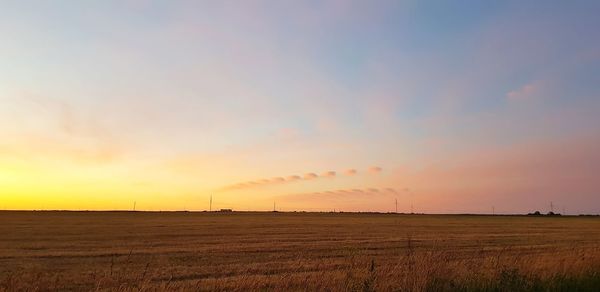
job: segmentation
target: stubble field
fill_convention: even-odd
[[[343,291],[489,290],[493,291],[577,289],[593,291],[600,288],[600,219],[596,217],[550,217],[314,213],[116,212],[0,212],[0,291],[31,290],[198,290]]]

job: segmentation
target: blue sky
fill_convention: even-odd
[[[593,162],[600,162],[594,147],[600,144],[600,39],[598,35],[600,4],[596,1],[237,1],[4,1],[0,6],[0,121],[0,160],[5,166],[0,176],[10,208],[40,208],[30,202],[42,202],[50,208],[121,208],[135,197],[150,209],[171,201],[174,209],[186,202],[197,207],[208,195],[229,185],[269,177],[383,167],[379,174],[238,189],[220,194],[223,204],[250,209],[269,208],[274,197],[286,204],[286,195],[294,195],[288,209],[329,208],[333,206],[315,206],[313,200],[297,201],[300,194],[349,188],[368,189],[373,188],[418,189],[424,211],[483,212],[493,204],[507,212],[525,212],[548,200],[568,203],[579,212],[598,212],[597,168]],[[391,194],[365,198],[347,193],[357,202],[347,209],[386,210]],[[56,185],[76,185],[67,197]],[[565,188],[577,193],[565,195]]]

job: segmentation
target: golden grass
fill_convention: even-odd
[[[147,291],[170,290],[241,291],[255,290],[291,291],[416,291],[439,290],[546,290],[563,287],[592,287],[600,275],[600,222],[598,218],[556,217],[404,215],[385,214],[247,213],[155,213],[97,212],[0,212],[0,291],[35,290],[94,290]]]

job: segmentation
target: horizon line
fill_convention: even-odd
[[[98,210],[80,210],[58,209],[24,209],[4,210],[0,209],[0,212],[52,212],[93,213],[91,212],[100,213],[216,213],[220,214],[239,213],[303,213],[352,214],[372,214],[395,215],[444,215],[455,216],[459,215],[468,216],[520,216],[543,217],[561,217],[570,216],[574,217],[581,216],[600,216],[600,214],[587,214],[583,213],[577,214],[567,214],[555,213],[551,215],[547,213],[541,213],[537,215],[533,213],[453,213],[432,213],[416,212],[412,213],[402,212],[390,212],[368,211],[308,211],[304,210],[284,211],[250,210],[232,210],[228,209],[211,211],[207,210],[118,210],[114,209]]]

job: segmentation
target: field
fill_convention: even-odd
[[[292,213],[92,212],[0,212],[0,291],[29,290],[257,290],[281,291],[300,290],[358,291],[490,290],[501,291],[527,290],[597,290],[600,286],[600,217],[550,217],[317,213]]]

